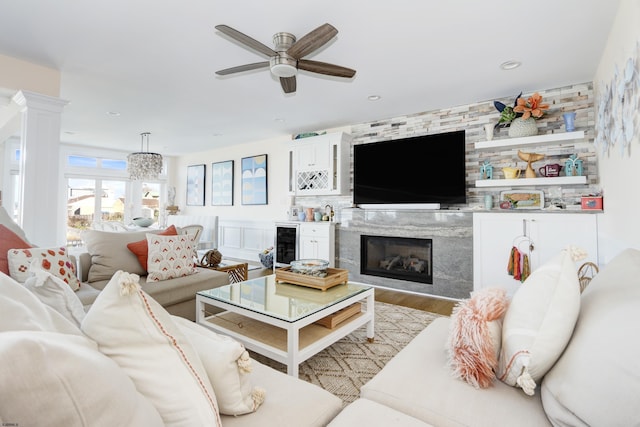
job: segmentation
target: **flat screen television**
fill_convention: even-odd
[[[382,208],[387,206],[397,208],[439,208],[443,205],[462,204],[466,203],[465,132],[465,130],[354,145],[354,203],[360,207],[369,208]]]

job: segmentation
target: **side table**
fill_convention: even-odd
[[[248,280],[248,263],[239,263],[235,264],[220,264],[215,267],[206,267],[208,268],[223,272],[227,272],[229,276],[230,283],[237,283]]]

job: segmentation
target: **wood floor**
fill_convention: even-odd
[[[451,314],[452,310],[456,303],[456,301],[399,291],[387,288],[383,288],[375,287],[375,300],[386,303],[399,305],[411,308],[417,309],[448,316]],[[249,278],[253,278],[273,273],[271,269],[264,269],[252,270],[249,271]]]
[[[449,316],[456,303],[456,301],[445,299],[437,298],[421,295],[393,290],[386,288],[375,288],[375,300],[382,302],[399,305],[412,308],[440,314]]]

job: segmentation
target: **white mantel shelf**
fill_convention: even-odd
[[[584,138],[584,131],[576,131],[572,132],[558,133],[540,135],[518,138],[509,138],[487,141],[475,142],[475,149],[511,148],[522,147],[532,145],[557,144],[563,141],[579,140]]]
[[[560,177],[547,177],[529,178],[507,179],[476,180],[475,183],[476,188],[487,187],[505,187],[528,186],[540,186],[563,185],[586,184],[587,182],[586,176],[562,176]]]

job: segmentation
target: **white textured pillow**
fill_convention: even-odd
[[[67,334],[83,335],[78,327],[52,308],[44,304],[31,292],[18,282],[3,273],[0,273],[0,332],[13,331],[44,331],[59,332]]]
[[[7,255],[8,257],[9,271],[12,278],[23,284],[29,277],[30,268],[36,259],[42,269],[49,272],[64,281],[74,291],[79,289],[80,283],[76,275],[75,266],[67,255],[65,247],[57,247],[53,248],[43,248],[13,249],[9,250]]]
[[[585,252],[575,246],[570,246],[559,253],[556,257],[532,272],[514,295],[505,316],[502,331],[502,348],[497,373],[499,379],[509,385],[519,387],[528,395],[533,395],[538,382],[554,364],[561,354],[570,339],[579,313],[580,303],[580,287],[575,262],[585,257]]]
[[[147,282],[166,280],[181,277],[193,274],[198,272],[194,265],[193,254],[194,254],[193,235],[183,235],[165,236],[153,234],[147,234],[148,250],[148,258],[147,269],[148,273]]]
[[[136,389],[129,377],[110,359],[98,351],[97,345],[84,336],[38,331],[21,331],[0,333],[0,385],[0,417],[4,421],[3,425],[40,426],[83,426],[102,427],[125,426],[135,427],[142,426],[164,426],[158,412]]]
[[[636,340],[640,335],[640,309],[640,250],[628,248],[614,257],[591,281],[581,296],[580,316],[569,344],[557,362],[545,376],[541,388],[541,396],[545,413],[552,424],[556,426],[638,426],[640,418],[640,406],[637,401],[640,394],[640,343]]]
[[[250,356],[242,344],[230,337],[218,334],[181,317],[173,316],[174,320],[182,330],[198,353],[213,387],[219,405],[220,413],[227,415],[239,415],[254,412],[264,400],[265,393],[264,389],[252,386],[250,373],[252,368]]]
[[[222,426],[214,392],[201,361],[189,341],[162,306],[140,289],[139,276],[118,270],[98,296],[83,321],[81,327],[83,332],[98,343],[100,350],[115,361],[131,378],[139,391],[153,403],[167,426]]]
[[[30,268],[31,276],[25,281],[24,286],[28,289],[35,295],[45,304],[52,308],[79,327],[85,315],[82,303],[78,297],[65,282],[48,272],[41,269],[39,261],[34,259]]]

